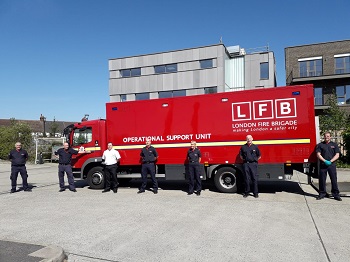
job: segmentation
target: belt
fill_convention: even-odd
[[[154,163],[154,161],[144,161],[143,163],[145,164]]]
[[[245,163],[257,163],[257,161],[245,161]]]
[[[200,163],[197,161],[188,161],[191,163]]]
[[[13,165],[11,166],[18,167],[22,167],[26,165],[24,164],[20,165]]]
[[[70,165],[70,163],[67,164],[63,163],[59,163],[59,165]]]

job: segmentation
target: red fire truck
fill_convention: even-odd
[[[118,179],[128,179],[141,177],[140,152],[147,138],[151,139],[153,146],[157,149],[159,156],[156,166],[156,176],[169,180],[186,180],[186,156],[191,140],[195,140],[202,153],[202,180],[213,180],[218,190],[222,192],[236,192],[242,177],[242,162],[239,156],[240,147],[245,143],[246,135],[252,135],[262,154],[258,169],[259,180],[270,179],[282,180],[291,177],[294,169],[311,176],[317,175],[317,160],[315,152],[316,140],[313,89],[312,85],[292,86],[210,94],[171,98],[155,99],[139,101],[113,102],[106,104],[106,119],[84,121],[67,127],[64,132],[70,145],[76,149],[83,147],[91,153],[73,155],[72,165],[76,176],[87,180],[91,189],[100,189],[104,187],[104,171],[101,157],[109,141],[120,152],[121,158],[118,174]]]

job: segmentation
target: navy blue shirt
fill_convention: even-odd
[[[140,154],[143,163],[150,162],[155,162],[157,157],[158,157],[158,154],[155,148],[151,146],[147,148],[147,146],[143,147]]]
[[[328,144],[324,141],[324,142],[319,143],[316,148],[316,152],[319,153],[317,152],[321,153],[321,156],[326,160],[331,160],[337,153],[341,153],[340,152],[338,145],[335,143],[330,141]],[[325,163],[321,162],[321,165]],[[331,164],[335,164],[334,162]]]
[[[251,144],[249,147],[248,144],[244,144],[241,148],[240,151],[240,155],[243,159],[244,162],[258,162],[259,157],[261,156],[260,152],[258,148],[255,144]]]
[[[64,148],[60,148],[55,152],[54,153],[59,156],[59,164],[69,164],[71,163],[71,159],[73,154],[75,155],[78,154],[78,151],[71,148],[68,148],[66,151]]]
[[[199,158],[201,157],[201,153],[199,149],[197,148],[193,149],[191,148],[188,150],[187,157],[190,163],[199,163]]]
[[[20,149],[18,152],[15,148],[14,150],[11,150],[8,156],[8,157],[11,161],[11,165],[14,166],[24,166],[26,163],[27,158],[28,160],[28,154],[26,150]]]

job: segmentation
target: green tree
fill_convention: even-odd
[[[58,125],[55,119],[55,117],[52,123],[51,122],[50,131],[50,136],[53,137],[54,137],[58,130]]]
[[[7,159],[9,152],[13,149],[16,142],[21,142],[23,149],[27,150],[30,157],[30,159],[34,159],[35,148],[32,136],[32,131],[28,124],[22,123],[15,120],[11,119],[11,126],[0,126],[0,159]]]
[[[332,136],[335,137],[346,128],[347,124],[346,125],[347,116],[346,112],[339,107],[337,102],[337,98],[335,94],[333,93],[329,98],[326,104],[330,106],[324,111],[326,115],[321,115],[319,119],[320,121],[320,130],[322,134],[326,132],[331,132]]]

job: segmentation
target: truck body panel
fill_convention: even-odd
[[[314,110],[313,85],[294,86],[260,89],[232,92],[138,101],[116,102],[106,104],[106,120],[100,120],[88,121],[76,124],[70,138],[74,147],[78,149],[82,144],[91,154],[79,154],[73,161],[75,170],[84,169],[82,177],[87,175],[86,167],[98,163],[108,142],[112,142],[121,155],[119,171],[119,176],[127,177],[140,172],[140,150],[145,144],[146,138],[150,138],[159,155],[157,163],[157,174],[168,179],[184,179],[186,171],[186,156],[191,140],[195,140],[202,153],[202,161],[204,170],[203,179],[214,176],[220,167],[230,167],[240,170],[242,162],[239,156],[240,147],[244,144],[246,135],[251,134],[254,139],[253,143],[258,145],[262,155],[259,165],[260,174],[261,178],[283,178],[286,173],[290,174],[293,169],[308,173],[316,172],[316,160],[315,147],[317,143]],[[85,132],[90,136],[87,143],[80,143],[79,136]]]

